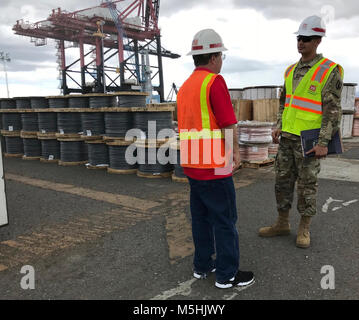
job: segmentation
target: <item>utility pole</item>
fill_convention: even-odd
[[[10,97],[9,94],[8,80],[7,75],[6,62],[10,62],[11,60],[9,56],[9,53],[0,52],[0,60],[3,61],[5,75],[7,91],[7,95],[8,99]]]

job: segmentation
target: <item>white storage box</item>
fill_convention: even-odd
[[[343,113],[354,113],[355,109],[355,99],[356,85],[358,84],[352,83],[344,83],[342,92],[341,97],[341,105]]]
[[[266,99],[275,99],[279,98],[279,86],[259,86],[255,87],[250,87],[244,88],[243,95],[243,99],[251,100]]]
[[[342,138],[348,138],[352,137],[353,122],[354,116],[353,114],[344,114],[342,115],[341,124],[341,132]]]

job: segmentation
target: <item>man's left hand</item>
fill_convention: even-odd
[[[328,152],[328,148],[327,147],[319,146],[321,145],[317,145],[310,150],[305,153],[307,154],[311,154],[309,153],[315,152],[315,158],[319,159],[321,158],[325,158],[327,156]]]
[[[239,149],[238,149],[234,151],[233,156],[233,168],[232,170],[233,172],[239,169],[241,163],[240,158],[240,154]]]

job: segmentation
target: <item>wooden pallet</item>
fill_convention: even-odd
[[[172,181],[176,182],[187,183],[188,183],[188,179],[185,177],[177,177],[173,172],[172,177]]]
[[[269,158],[263,161],[254,161],[242,162],[244,168],[250,168],[259,169],[261,167],[269,166],[275,163],[275,159],[271,158]]]

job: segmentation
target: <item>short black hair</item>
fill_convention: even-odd
[[[213,53],[198,55],[193,55],[193,57],[194,63],[196,67],[203,65],[207,65],[209,62],[212,56],[217,56],[221,54],[220,52],[217,52]]]

